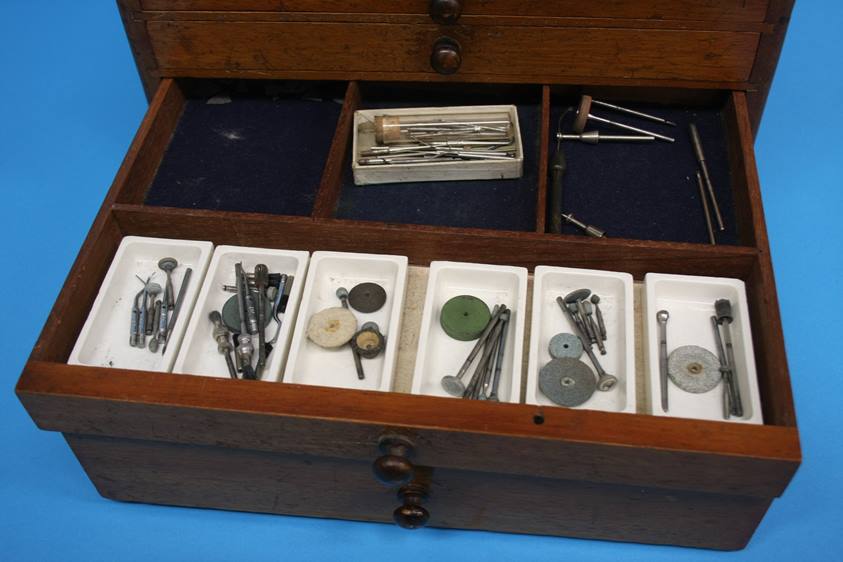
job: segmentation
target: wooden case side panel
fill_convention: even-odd
[[[30,363],[17,388],[19,397],[40,428],[65,432],[274,452],[301,453],[371,462],[378,457],[377,442],[382,433],[400,432],[416,442],[415,461],[422,465],[672,489],[771,497],[781,494],[799,464],[799,445],[793,428],[662,418],[592,411],[466,401],[455,409],[453,399],[286,384],[234,381],[226,379]]]
[[[133,199],[132,195],[150,176],[159,163],[159,154],[168,138],[167,128],[174,125],[183,103],[183,95],[174,80],[165,79],[161,83],[133,140],[61,290],[31,355],[32,359],[66,361],[107,270],[124,234],[112,216],[112,207],[118,200]]]
[[[742,166],[733,177],[739,178],[741,185],[736,187],[736,203],[745,215],[742,220],[743,224],[752,225],[752,238],[759,251],[759,257],[747,282],[747,293],[749,301],[754,347],[765,352],[756,354],[758,372],[766,375],[759,378],[765,423],[796,427],[796,421],[781,319],[766,227],[761,191],[755,158],[747,95],[742,92],[733,92],[727,107],[727,122],[732,130],[728,136],[737,140],[732,146],[741,153],[732,155],[732,160]]]
[[[430,471],[429,495],[424,504],[431,516],[428,526],[577,537],[722,549],[740,549],[746,544],[770,503],[769,499],[642,488],[435,468]],[[101,495],[116,500],[267,513],[312,516],[382,522],[390,522],[393,509],[399,505],[395,490],[379,486],[372,477],[369,463],[351,460],[301,455],[275,454],[74,435],[65,435],[68,442]]]

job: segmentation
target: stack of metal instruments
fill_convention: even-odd
[[[557,297],[556,302],[569,321],[574,333],[558,333],[550,340],[548,350],[552,358],[550,362],[542,367],[539,374],[539,388],[545,396],[558,405],[572,407],[583,404],[597,391],[610,391],[616,386],[618,379],[605,371],[593,350],[595,344],[601,355],[606,355],[607,330],[600,305],[601,298],[589,289],[583,288],[571,292],[564,296]],[[587,354],[597,374],[596,379],[593,372],[580,358],[583,352]]]
[[[441,380],[442,387],[449,395],[466,399],[499,401],[498,394],[504,357],[511,310],[504,305],[495,305],[489,317],[488,309],[485,316],[489,318],[478,337],[476,343],[456,375],[446,375]],[[462,381],[478,356],[480,358],[467,385]],[[456,339],[467,340],[474,339],[467,337],[457,337]],[[456,299],[474,298],[464,295]]]
[[[717,299],[714,304],[715,314],[710,317],[716,347],[718,352],[717,356],[705,348],[694,345],[687,345],[676,348],[668,355],[667,334],[667,326],[670,316],[667,310],[658,311],[656,317],[659,327],[659,364],[661,407],[664,412],[669,412],[668,387],[668,380],[672,381],[676,387],[683,391],[694,394],[708,393],[723,382],[723,417],[727,420],[733,417],[741,418],[744,414],[742,400],[737,375],[731,326],[733,319],[731,300],[725,299]]]
[[[179,266],[178,261],[170,256],[159,260],[157,267],[166,274],[165,287],[152,281],[155,271],[145,279],[136,276],[144,287],[134,296],[130,326],[130,346],[143,349],[148,348],[150,352],[155,353],[160,349],[163,356],[166,350],[174,327],[179,315],[192,272],[191,267],[185,270],[178,295],[175,293],[172,281],[172,274]],[[162,295],[161,300],[156,297]],[[147,336],[151,336],[147,343]]]
[[[213,326],[212,336],[217,343],[218,352],[224,357],[231,379],[260,380],[268,358],[279,336],[293,278],[285,274],[270,273],[265,263],[256,265],[252,274],[247,274],[241,263],[236,263],[234,271],[235,284],[222,286],[224,291],[236,293],[223,304],[222,311],[212,311],[208,317]],[[276,324],[274,336],[267,340],[266,329],[271,320]]]
[[[402,116],[386,115],[376,116],[373,123],[367,123],[360,126],[374,129],[375,142],[373,146],[361,150],[358,164],[369,166],[476,160],[515,160],[516,154],[514,127],[509,115],[505,113],[475,114],[469,119],[438,119],[427,116]]]

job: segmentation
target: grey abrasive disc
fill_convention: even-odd
[[[705,393],[715,388],[719,383],[722,377],[719,359],[711,352],[701,347],[690,345],[677,348],[668,356],[668,375],[675,385],[686,392],[695,393]]]
[[[553,336],[550,341],[548,347],[549,354],[554,358],[558,359],[567,357],[576,359],[580,358],[584,350],[583,345],[579,337],[570,333],[560,333]]]
[[[589,367],[580,360],[569,357],[565,358],[553,359],[540,370],[539,377],[539,388],[549,399],[560,406],[571,407],[580,405],[587,401],[594,393],[596,389],[596,377]]]

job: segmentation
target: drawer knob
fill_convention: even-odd
[[[457,41],[448,37],[442,37],[434,43],[430,59],[431,67],[437,72],[444,75],[454,74],[460,68],[461,62],[461,47]]]
[[[417,529],[425,526],[429,518],[429,512],[420,504],[427,496],[425,488],[419,485],[411,484],[401,488],[398,493],[398,499],[404,503],[393,511],[393,520],[401,527],[407,529]]]
[[[385,435],[379,439],[379,449],[384,454],[376,459],[373,464],[373,471],[377,480],[386,485],[397,485],[404,484],[412,480],[414,473],[414,468],[409,459],[413,452],[413,443],[405,437],[397,435]]]
[[[462,9],[462,2],[459,0],[431,0],[429,6],[429,14],[432,20],[438,24],[449,25],[455,24],[461,15]]]

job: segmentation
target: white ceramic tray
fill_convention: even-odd
[[[532,315],[526,394],[526,403],[547,406],[557,406],[542,393],[538,386],[539,370],[551,360],[548,348],[549,340],[559,332],[575,333],[570,321],[557,304],[556,299],[578,289],[587,288],[600,297],[599,305],[607,328],[606,355],[601,355],[596,344],[593,349],[600,363],[608,373],[618,378],[616,386],[610,391],[595,391],[590,399],[575,408],[630,413],[636,412],[633,283],[633,277],[626,273],[569,268],[538,266],[534,273]],[[596,373],[587,355],[583,353],[580,359]]]
[[[312,256],[284,377],[284,382],[366,390],[390,391],[395,366],[407,279],[408,259],[403,256],[330,252],[315,252]],[[369,321],[376,322],[386,338],[385,351],[373,359],[362,359],[366,379],[358,380],[351,349],[348,345],[332,350],[319,347],[307,338],[306,332],[310,316],[321,310],[342,305],[336,295],[337,288],[344,287],[350,291],[356,284],[371,281],[382,286],[388,295],[384,306],[376,312],[365,314],[352,310],[358,321],[358,327]]]
[[[431,262],[420,331],[419,343],[412,385],[412,393],[445,397],[449,396],[441,386],[442,376],[456,374],[477,341],[462,342],[449,337],[442,329],[440,323],[440,312],[443,305],[453,297],[465,294],[481,298],[491,309],[497,304],[504,304],[512,310],[506,343],[505,354],[498,392],[500,402],[519,403],[522,372],[522,352],[524,336],[528,273],[526,268],[440,261]],[[473,369],[465,375],[463,382],[468,385]]]
[[[659,274],[650,273],[645,276],[645,317],[648,375],[648,390],[651,413],[655,415],[713,420],[723,420],[723,382],[707,393],[695,394],[684,391],[668,379],[669,412],[662,412],[659,378],[657,311],[664,309],[670,313],[667,328],[667,349],[669,354],[678,347],[686,345],[698,345],[718,355],[710,318],[714,313],[714,301],[725,297],[731,301],[734,319],[732,329],[737,374],[744,411],[743,418],[730,418],[735,422],[763,424],[746,294],[744,282],[736,279]]]
[[[359,110],[354,113],[354,129],[352,149],[352,170],[356,185],[426,181],[439,181],[520,178],[523,173],[523,151],[517,109],[515,105],[490,105],[488,106],[465,106]],[[438,162],[411,164],[363,165],[358,163],[362,151],[376,144],[374,131],[361,131],[361,125],[372,124],[376,116],[421,116],[428,115],[435,118],[466,119],[489,113],[508,113],[513,126],[514,134],[515,158],[508,160],[483,160]]]
[[[165,239],[127,236],[122,240],[68,361],[71,364],[165,372],[170,371],[176,358],[214,247],[211,242]],[[164,287],[167,275],[157,267],[158,259],[173,256],[180,264],[171,276],[174,289],[178,294],[186,268],[193,268],[183,303],[165,354],[159,349],[157,353],[129,345],[131,313],[135,296],[144,287],[135,275],[144,279],[154,273],[153,281]]]
[[[308,252],[230,246],[219,246],[215,250],[174,368],[173,372],[229,378],[229,374],[224,357],[217,352],[217,346],[212,336],[213,326],[208,317],[210,312],[216,310],[221,312],[223,304],[234,294],[222,291],[222,285],[235,285],[234,267],[240,261],[247,272],[252,272],[258,263],[266,264],[271,273],[280,273],[294,276],[278,339],[267,359],[267,365],[260,380],[276,382],[280,380],[284,366],[305,280],[309,256]],[[276,333],[277,323],[273,320],[266,326],[266,336],[269,340]]]

